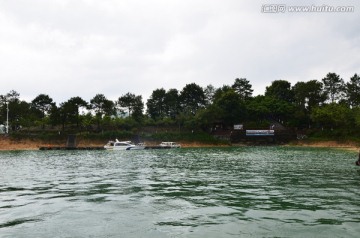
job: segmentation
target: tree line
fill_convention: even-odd
[[[360,132],[360,78],[356,73],[346,83],[337,73],[328,73],[323,79],[297,82],[293,85],[285,80],[275,80],[267,87],[263,95],[253,96],[253,90],[250,81],[245,78],[236,78],[232,85],[227,85],[217,88],[211,85],[201,87],[195,83],[187,84],[180,90],[172,88],[167,90],[163,88],[155,89],[145,104],[141,96],[129,92],[121,96],[115,101],[109,100],[104,94],[97,94],[88,102],[77,96],[57,105],[49,95],[41,94],[35,97],[30,103],[20,99],[20,94],[13,90],[6,94],[0,96],[0,122],[6,122],[6,102],[10,108],[9,121],[12,130],[31,128],[49,129],[54,128],[64,130],[71,128],[77,130],[132,130],[145,126],[173,126],[179,128],[208,131],[216,124],[220,124],[225,128],[232,128],[234,124],[242,124],[247,128],[268,128],[270,123],[276,121],[289,128],[294,128],[299,130],[312,129],[334,131],[345,133],[355,133]]]

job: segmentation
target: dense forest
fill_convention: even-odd
[[[275,121],[289,128],[306,133],[316,133],[331,136],[340,136],[350,135],[355,136],[360,133],[360,77],[356,74],[345,82],[337,73],[328,73],[323,79],[297,83],[293,85],[285,80],[276,80],[266,87],[264,95],[253,96],[253,90],[250,81],[244,78],[236,78],[232,85],[224,85],[218,89],[210,85],[203,88],[195,83],[185,85],[181,90],[160,88],[153,90],[149,99],[145,103],[140,95],[136,95],[129,92],[121,96],[115,101],[108,100],[104,94],[97,94],[88,102],[77,96],[71,98],[58,104],[47,94],[41,94],[35,97],[30,103],[20,99],[20,94],[14,90],[0,96],[0,123],[5,124],[7,113],[7,103],[9,108],[9,131],[52,131],[89,131],[93,132],[106,131],[134,131],[144,127],[172,127],[180,130],[201,131],[209,132],[215,124],[220,124],[225,128],[232,128],[234,124],[243,124],[245,128],[258,129],[268,128],[271,123]]]

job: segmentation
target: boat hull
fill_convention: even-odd
[[[125,151],[126,150],[143,150],[146,148],[143,146],[123,146],[119,147],[113,146],[105,146],[104,148],[107,150]]]

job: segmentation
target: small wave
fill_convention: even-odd
[[[17,219],[0,224],[0,228],[11,227],[25,223],[29,223],[38,222],[42,221],[42,219],[34,218],[19,218],[21,219]]]
[[[26,190],[25,188],[13,187],[7,187],[3,188],[0,188],[0,193],[3,192],[11,192],[18,191],[22,191]]]

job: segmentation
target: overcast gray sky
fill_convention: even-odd
[[[5,94],[12,90],[18,91],[22,100],[30,101],[43,92],[59,103],[63,102],[74,96],[79,96],[88,101],[98,93],[102,93],[109,99],[114,100],[128,92],[143,96],[145,102],[154,90],[160,88],[181,90],[186,84],[194,82],[203,87],[211,84],[216,87],[232,84],[236,78],[247,78],[253,86],[255,95],[264,93],[265,87],[275,80],[282,79],[290,81],[294,85],[297,81],[320,80],[329,72],[337,72],[346,82],[353,75],[360,72],[360,1],[355,0],[333,1],[320,1],[250,0],[246,1],[234,0],[0,0],[0,94]],[[354,12],[316,12],[298,13],[290,12],[288,6],[354,6]],[[286,11],[279,13],[266,13],[268,5],[263,4],[286,4]]]

